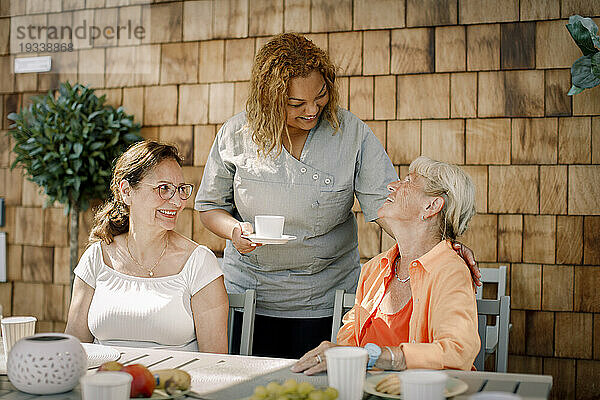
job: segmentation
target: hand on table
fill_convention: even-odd
[[[311,375],[328,370],[327,369],[327,364],[324,352],[328,349],[339,346],[329,341],[323,341],[319,346],[314,349],[309,351],[298,360],[291,368],[291,372],[303,372],[307,375]]]
[[[248,253],[254,250],[262,244],[255,243],[248,239],[241,237],[242,234],[247,235],[253,233],[253,229],[252,225],[248,222],[240,222],[233,228],[232,235],[232,242],[234,246],[239,252],[243,254]]]

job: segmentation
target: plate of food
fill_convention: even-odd
[[[298,382],[294,379],[289,379],[282,383],[278,381],[272,381],[264,386],[260,385],[255,387],[253,395],[240,400],[255,400],[259,399],[266,400],[275,400],[281,397],[297,400],[307,400],[317,398],[324,400],[338,400],[338,391],[330,387],[316,387],[312,384],[308,382]]]
[[[401,387],[400,373],[396,372],[391,372],[389,373],[384,373],[368,376],[365,381],[364,390],[367,393],[389,399],[403,399]],[[468,387],[467,383],[456,378],[448,377],[444,394],[447,398],[459,395],[467,391]]]
[[[134,364],[124,365],[118,362],[110,361],[101,365],[96,374],[101,374],[105,371],[113,371],[127,373],[132,376],[131,387],[131,397],[143,399],[174,399],[185,398],[187,394],[191,394],[191,376],[185,371],[177,369],[150,370],[145,366],[141,364]]]

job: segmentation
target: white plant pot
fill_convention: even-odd
[[[50,394],[66,392],[73,389],[78,383],[81,376],[85,374],[87,367],[87,356],[78,339],[70,335],[59,333],[40,333],[20,340],[14,345],[7,358],[7,374],[10,381],[18,390],[33,394]]]

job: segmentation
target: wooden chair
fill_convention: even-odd
[[[249,288],[244,294],[228,294],[229,302],[228,329],[229,334],[228,345],[229,353],[231,354],[233,345],[232,336],[234,316],[234,310],[243,311],[242,330],[240,348],[240,355],[252,355],[252,350],[254,327],[255,314],[256,296],[255,290]]]
[[[333,317],[331,338],[331,342],[336,343],[337,334],[342,324],[343,315],[353,307],[355,303],[355,293],[347,293],[342,289],[336,290],[334,305],[334,312]]]
[[[489,316],[496,316],[497,338],[497,345],[495,348],[495,362],[496,372],[506,372],[507,368],[509,331],[510,309],[510,296],[500,296],[500,299],[477,299],[478,321],[478,330],[482,345],[480,350],[475,360],[475,367],[480,371],[484,371],[484,364],[486,356],[486,348],[488,328],[487,321]]]

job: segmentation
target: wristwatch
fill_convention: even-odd
[[[367,366],[368,369],[372,369],[375,364],[381,355],[382,351],[382,349],[377,345],[373,343],[367,343],[364,347],[366,351],[367,350],[369,358]]]

